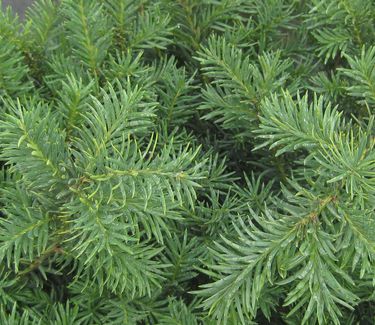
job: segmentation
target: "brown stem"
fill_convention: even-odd
[[[50,255],[57,254],[63,254],[64,250],[61,248],[59,244],[55,244],[55,245],[45,251],[30,264],[27,268],[22,271],[18,273],[18,277],[29,273],[37,269]]]

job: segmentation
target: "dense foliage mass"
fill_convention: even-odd
[[[30,8],[23,23],[8,9],[0,13],[0,210],[0,325],[52,324],[242,325],[249,324],[375,324],[375,146],[374,133],[375,83],[375,4],[373,0],[91,0],[39,0]]]

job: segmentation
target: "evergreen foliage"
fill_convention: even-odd
[[[371,0],[176,0],[60,0],[36,0],[22,23],[9,8],[0,13],[0,324],[66,324],[242,325],[251,324],[375,324],[375,141],[374,137],[375,79],[375,3]]]

